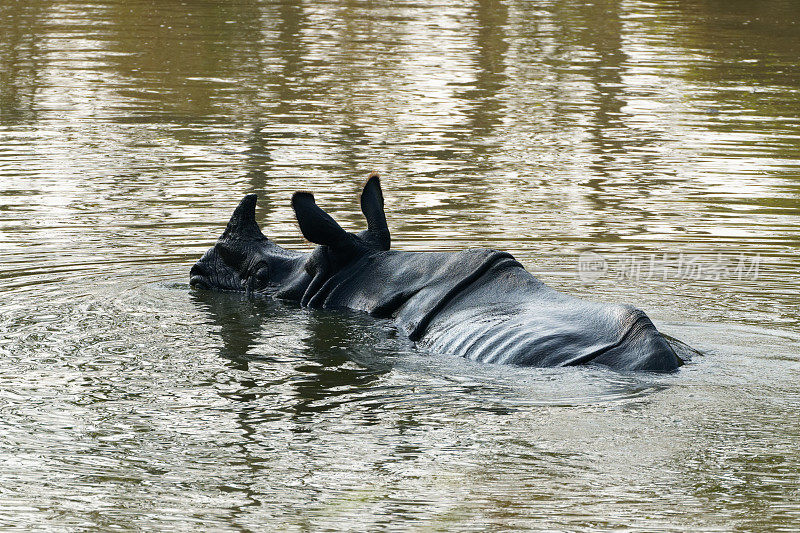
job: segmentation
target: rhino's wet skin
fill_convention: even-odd
[[[318,207],[309,193],[296,193],[291,201],[304,237],[320,246],[307,255],[279,247],[262,234],[255,220],[256,195],[247,195],[238,206],[220,240],[190,270],[190,284],[196,288],[248,292],[297,301],[304,307],[363,311],[377,317],[392,318],[399,330],[428,350],[483,362],[546,367],[600,364],[617,370],[667,372],[678,368],[687,349],[678,354],[642,311],[630,306],[585,301],[551,289],[528,272],[510,254],[483,248],[450,253],[391,251],[379,179],[375,173],[366,183],[360,202],[369,227],[358,235],[345,232],[333,219]]]

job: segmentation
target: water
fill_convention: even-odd
[[[500,2],[195,2],[5,0],[0,6],[0,527],[5,529],[312,530],[461,530],[644,528],[651,530],[796,530],[800,525],[800,349],[800,69],[800,9],[794,1],[708,1]],[[190,291],[187,270],[220,233],[242,195],[259,193],[258,219],[269,237],[288,247],[305,248],[288,201],[293,190],[308,189],[347,228],[363,227],[356,196],[369,170],[382,171],[394,248],[409,250],[453,250],[473,246],[508,250],[546,283],[575,295],[643,307],[663,331],[706,352],[673,376],[627,375],[596,369],[521,369],[481,365],[420,352],[384,323],[360,315],[305,311],[291,305]]]

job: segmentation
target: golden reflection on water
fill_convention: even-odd
[[[417,3],[283,1],[189,2],[32,0],[0,4],[0,339],[5,476],[0,479],[0,524],[27,527],[38,523],[133,527],[200,522],[212,528],[242,529],[266,523],[305,528],[431,523],[454,529],[538,526],[573,529],[602,527],[792,529],[798,525],[797,445],[800,210],[800,5],[786,1],[481,1]],[[338,220],[352,229],[363,225],[356,201],[362,179],[374,169],[382,171],[394,247],[411,251],[486,246],[510,251],[549,284],[583,296],[640,305],[667,331],[710,354],[664,382],[600,374],[526,373],[429,360],[360,318],[307,315],[295,309],[189,296],[184,285],[188,267],[219,234],[236,202],[247,192],[259,193],[258,215],[268,236],[287,246],[304,247],[287,200],[295,189],[311,189]],[[586,282],[578,269],[581,251],[600,254],[608,270]],[[759,270],[735,271],[742,259]]]

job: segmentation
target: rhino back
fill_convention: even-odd
[[[554,366],[566,366],[590,360],[592,355],[610,348],[620,343],[628,330],[644,314],[631,306],[617,305],[585,301],[559,292],[547,286],[520,266],[503,264],[492,269],[447,304],[430,322],[421,341],[422,345],[434,351],[465,357],[475,361],[547,367]]]
[[[373,254],[359,261],[327,282],[329,291],[323,304],[324,308],[345,308],[367,312],[376,317],[394,317],[399,328],[415,340],[415,332],[420,331],[442,306],[481,276],[493,265],[500,261],[513,261],[511,254],[485,249],[475,249],[456,252],[411,252],[389,251]]]

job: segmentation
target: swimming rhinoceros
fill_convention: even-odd
[[[357,234],[349,233],[315,203],[312,193],[296,192],[291,201],[303,236],[319,246],[310,254],[285,249],[264,237],[255,220],[256,194],[246,195],[234,212],[221,238],[190,270],[190,284],[195,288],[246,292],[299,302],[302,307],[364,311],[376,317],[393,319],[396,326],[412,340],[432,352],[460,356],[476,361],[542,367],[600,364],[619,370],[673,371],[683,362],[645,314],[632,306],[585,301],[556,291],[534,277],[508,253],[489,249],[472,249],[455,252],[407,252],[390,250],[390,240],[379,177],[373,173],[365,184],[361,197],[361,207],[367,221],[367,229]]]

